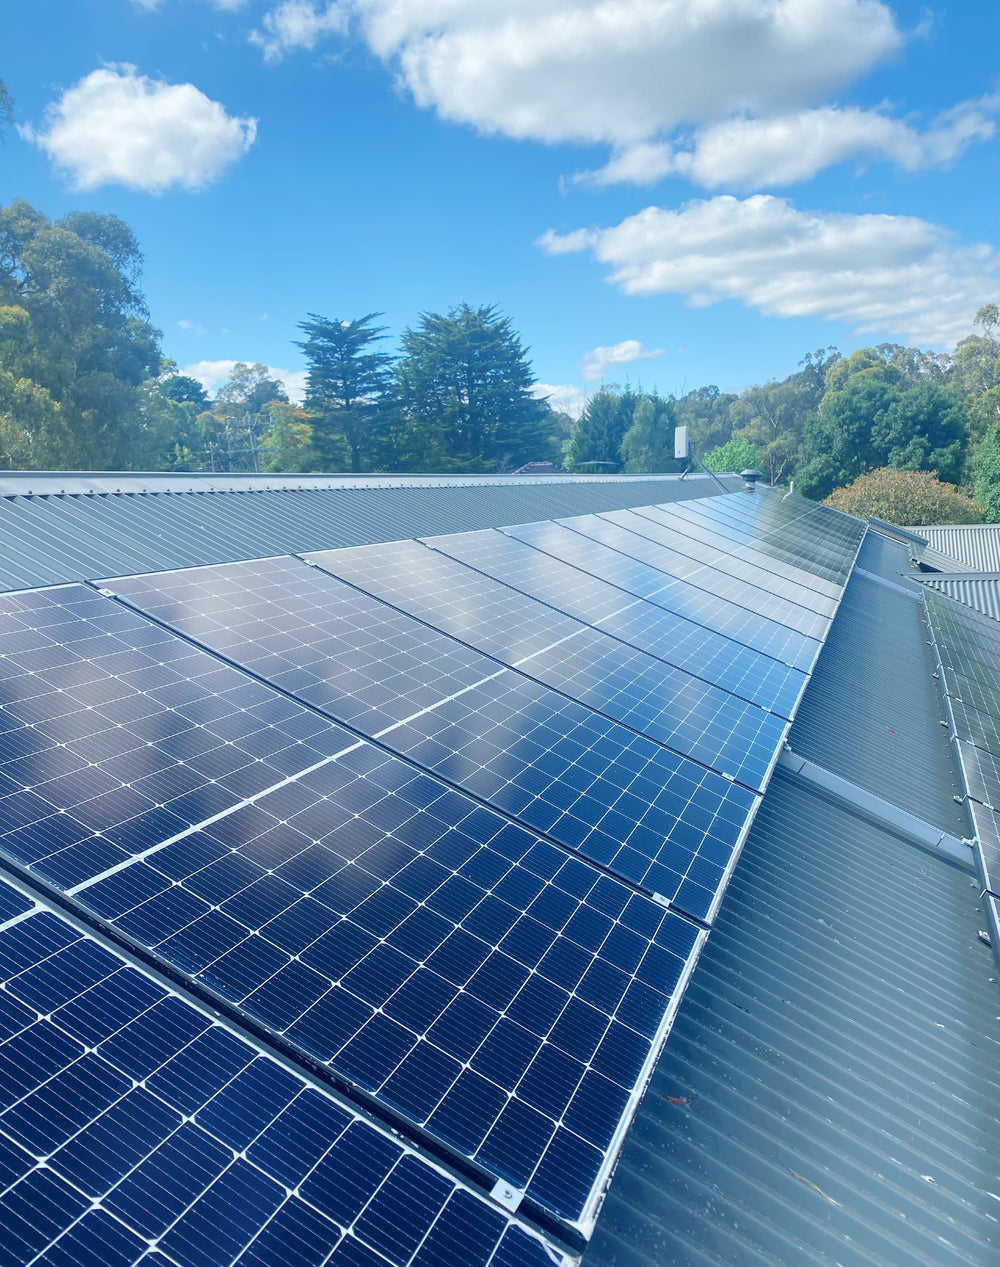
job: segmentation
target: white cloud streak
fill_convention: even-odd
[[[253,364],[254,362],[241,362],[231,359],[202,360],[183,366],[178,372],[193,378],[201,384],[209,395],[214,397],[222,385],[230,379],[237,364]],[[268,376],[279,381],[285,390],[291,402],[301,404],[305,398],[307,379],[307,372],[266,366]]]
[[[475,0],[347,0],[372,50],[396,67],[400,82],[421,106],[435,109],[442,117],[513,137],[549,141],[608,142],[623,147],[664,133],[683,123],[699,125],[741,113],[774,113],[820,101],[901,47],[903,38],[887,5],[877,0]]]
[[[256,135],[256,119],[228,115],[225,109],[191,84],[170,84],[140,75],[134,66],[123,64],[93,71],[46,108],[44,128],[21,127],[21,135],[41,148],[78,190],[91,190],[111,183],[158,194],[174,186],[194,191],[216,179],[251,148]]]
[[[333,2],[318,6],[308,0],[284,0],[280,5],[263,16],[260,29],[253,30],[247,38],[262,49],[265,62],[280,61],[291,52],[312,49],[324,38],[330,35],[344,33],[348,25],[348,14],[343,5]]]
[[[609,281],[629,295],[677,294],[699,307],[734,299],[769,316],[821,318],[845,322],[862,334],[883,333],[923,344],[948,345],[967,332],[974,312],[996,294],[1000,279],[997,255],[987,246],[957,247],[940,227],[914,217],[798,211],[787,199],[761,194],[742,200],[725,195],[668,210],[653,205],[609,228],[545,234],[538,244],[551,255],[587,251],[609,268]]]
[[[576,181],[599,186],[623,183],[650,185],[673,173],[709,189],[725,186],[750,190],[805,181],[826,167],[852,159],[889,161],[908,171],[947,166],[957,160],[973,142],[990,140],[996,132],[994,117],[1000,110],[1000,96],[993,95],[960,104],[941,116],[924,132],[883,112],[853,108],[823,107],[765,119],[734,118],[697,133],[690,148],[676,148],[666,143],[647,142],[619,151],[601,170],[577,175]]]
[[[584,381],[593,382],[603,379],[610,368],[634,363],[643,360],[657,358],[665,354],[663,348],[647,349],[639,340],[626,340],[614,345],[596,347],[585,354],[580,363],[580,371]]]

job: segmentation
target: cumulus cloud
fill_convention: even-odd
[[[253,30],[249,36],[250,42],[262,48],[265,61],[278,61],[292,51],[313,49],[320,40],[327,36],[344,32],[347,28],[348,16],[346,9],[339,3],[333,2],[318,6],[308,0],[284,0],[280,5],[263,16],[260,29]]]
[[[230,359],[202,360],[183,366],[178,372],[191,377],[201,384],[209,396],[214,396],[222,385],[230,379],[235,368],[240,362]],[[266,366],[268,376],[279,381],[285,389],[290,401],[300,405],[305,397],[307,381],[307,372]],[[253,362],[241,362],[247,364]]]
[[[176,185],[193,191],[218,178],[224,170],[247,152],[255,140],[257,120],[232,116],[192,84],[170,84],[140,75],[134,66],[124,64],[95,70],[47,107],[43,128],[21,127],[21,135],[43,149],[79,190],[91,190],[106,184],[118,184],[156,194]]]
[[[993,95],[960,104],[941,116],[924,132],[881,111],[852,108],[822,107],[764,119],[738,118],[719,123],[698,132],[689,148],[676,148],[666,143],[646,142],[618,151],[602,169],[577,175],[576,181],[601,186],[619,183],[651,185],[669,174],[679,175],[707,188],[727,186],[750,190],[808,180],[823,168],[851,159],[885,159],[908,171],[947,166],[961,156],[972,142],[989,140],[996,132],[994,117],[1000,109],[1000,96]]]
[[[639,340],[626,340],[614,345],[596,347],[585,354],[581,361],[580,367],[581,375],[585,381],[593,382],[604,378],[609,368],[625,365],[662,356],[665,350],[661,348],[647,349]]]
[[[786,199],[760,194],[743,200],[725,195],[687,203],[675,211],[651,206],[611,227],[544,234],[538,245],[551,254],[587,251],[610,269],[608,280],[629,295],[678,294],[697,307],[734,299],[765,314],[783,317],[817,317],[847,322],[859,333],[883,333],[921,344],[947,344],[967,333],[972,314],[996,292],[1000,279],[997,255],[988,246],[957,247],[941,228],[916,217],[799,211]]]
[[[442,117],[508,136],[554,141],[606,142],[625,147],[686,123],[698,125],[740,113],[772,113],[821,101],[900,47],[903,39],[889,7],[878,0],[477,0],[346,0],[373,51],[396,67],[400,81],[420,105],[435,109]]]
[[[569,384],[549,384],[537,383],[532,390],[533,395],[546,400],[553,410],[569,415],[572,419],[578,419],[586,408],[587,398],[585,392],[577,386]]]

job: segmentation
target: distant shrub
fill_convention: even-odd
[[[882,467],[860,476],[849,485],[835,490],[825,501],[827,505],[862,518],[874,516],[901,526],[940,525],[979,523],[983,520],[983,508],[952,484],[943,483],[933,473],[918,471],[903,471]]]
[[[732,438],[724,444],[706,453],[703,458],[704,464],[708,469],[717,473],[741,472],[746,469],[757,469],[762,461],[759,450],[745,437],[739,436]]]

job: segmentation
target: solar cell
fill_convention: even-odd
[[[106,582],[147,611],[293,689],[298,696],[380,738],[380,742],[612,871],[704,919],[715,908],[716,892],[732,862],[757,802],[748,792],[525,676],[500,668],[493,661],[299,561],[280,559]],[[764,777],[781,723],[770,717],[772,735],[721,734],[720,747],[730,745],[735,770],[757,761],[756,777]],[[594,673],[587,661],[564,653],[561,675]],[[203,617],[204,598],[225,591],[227,605]],[[405,666],[395,659],[403,636],[409,640]],[[408,711],[410,717],[385,727],[383,721]],[[441,666],[456,665],[454,681],[441,672]],[[436,555],[416,547],[433,565]]]
[[[4,1262],[114,1267],[157,1262],[194,1267],[236,1263],[274,1267],[454,1264],[541,1267],[559,1259],[558,1251],[452,1175],[247,1042],[58,916],[0,881],[0,1241]]]
[[[515,589],[549,605],[667,663],[684,670],[746,700],[791,718],[807,679],[804,674],[720,634],[626,592],[509,535],[493,530],[428,539],[427,544]]]
[[[370,547],[310,555],[312,561],[488,655],[691,758],[756,790],[763,786],[786,725],[785,721],[606,636],[439,553],[415,543],[394,543],[364,555]]]
[[[682,537],[676,532],[632,511],[613,511],[596,517],[688,560],[687,570],[706,567],[720,575],[717,592],[726,593],[730,590],[739,596],[738,600],[760,613],[810,637],[823,640],[829,625],[829,614],[819,612],[797,600],[805,597],[803,590],[729,554],[725,554],[710,544],[703,544],[693,536]],[[680,574],[680,565],[671,557],[671,570]],[[790,592],[796,592],[796,598],[790,597]]]
[[[640,561],[572,529],[573,519],[562,523],[546,522],[501,529],[504,534],[528,544],[549,556],[603,581],[711,632],[786,664],[807,672],[816,654],[816,644],[797,633],[692,584],[672,577],[662,569]]]
[[[779,557],[761,547],[767,543],[767,536],[734,522],[727,516],[693,512],[679,515],[666,508],[651,506],[636,508],[636,513],[687,538],[693,538],[703,545],[709,545],[749,565],[750,574],[759,576],[758,582],[769,590],[821,614],[833,615],[842,587],[825,578],[825,568],[816,564],[812,573],[793,561],[796,555],[782,550]]]

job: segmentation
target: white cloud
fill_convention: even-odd
[[[537,383],[532,390],[533,395],[547,401],[553,410],[567,414],[574,419],[578,419],[584,411],[587,401],[586,393],[577,386],[569,384],[549,384]]]
[[[684,123],[697,125],[730,117],[735,113],[769,114],[821,101],[900,47],[903,38],[887,5],[878,0],[474,0],[347,0],[374,52],[397,67],[399,79],[420,105],[435,109],[442,117],[514,137],[556,141],[608,142],[622,147],[663,134]]]
[[[609,281],[631,295],[679,294],[697,307],[734,299],[767,315],[831,319],[846,322],[860,333],[883,333],[926,344],[947,344],[967,333],[974,312],[997,293],[1000,277],[997,255],[987,246],[965,248],[954,245],[940,227],[914,217],[798,211],[785,199],[760,194],[743,200],[726,195],[668,210],[653,205],[609,228],[545,234],[538,244],[553,255],[585,250],[610,267]]]
[[[951,164],[974,142],[991,139],[996,130],[993,117],[1000,109],[1000,96],[988,96],[976,101],[962,103],[940,117],[924,132],[881,111],[831,107],[806,110],[764,119],[736,118],[712,126],[697,134],[690,149],[675,148],[666,143],[646,142],[619,151],[601,170],[577,175],[576,181],[601,186],[617,183],[652,184],[669,174],[681,175],[707,188],[726,186],[750,190],[807,180],[824,168],[852,158],[888,160],[909,171]]]
[[[134,66],[124,64],[95,70],[47,107],[44,129],[20,128],[22,135],[42,148],[58,167],[69,174],[76,189],[91,190],[106,184],[119,184],[157,194],[174,185],[194,191],[213,180],[248,151],[256,136],[256,119],[229,116],[223,108],[191,84],[170,84],[139,75]]]
[[[189,331],[193,331],[196,335],[201,336],[206,333],[205,327],[201,325],[186,319],[182,319],[177,322],[179,328]]]
[[[347,29],[348,17],[345,8],[334,0],[319,8],[309,0],[284,0],[278,7],[266,13],[261,20],[261,29],[254,29],[249,36],[250,42],[259,46],[263,51],[265,61],[277,61],[292,51],[313,49],[320,40],[328,35],[342,33]]]
[[[222,385],[231,377],[234,369],[240,362],[230,359],[202,360],[183,366],[178,372],[189,376],[200,382],[209,396],[214,396]],[[307,381],[307,372],[266,366],[268,375],[282,384],[289,398],[293,403],[301,404],[305,397]]]
[[[661,348],[647,349],[639,340],[626,340],[614,345],[596,347],[585,354],[580,363],[581,375],[585,381],[592,382],[602,379],[610,367],[629,364],[662,356],[665,350]]]

